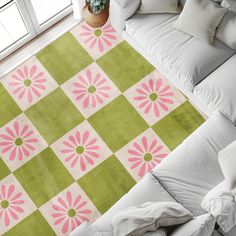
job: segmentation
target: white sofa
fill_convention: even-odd
[[[155,14],[139,15],[135,13],[140,4],[140,0],[110,0],[110,19],[113,26],[127,41],[194,102],[201,107],[204,112],[211,116],[207,121],[179,146],[159,165],[152,172],[148,174],[112,207],[92,225],[103,236],[113,236],[111,222],[112,216],[128,207],[141,204],[148,201],[177,201],[192,212],[195,217],[205,213],[200,204],[207,192],[223,180],[223,176],[217,158],[218,152],[236,139],[236,97],[236,52],[217,39],[213,45],[207,45],[190,36],[172,28],[173,23],[177,18],[178,14]],[[236,227],[226,234],[220,229],[214,231],[212,235],[236,236]],[[80,229],[76,229],[70,236],[77,236]],[[232,1],[236,10],[236,1]],[[180,0],[182,5],[186,0]]]
[[[205,213],[200,204],[207,192],[223,180],[223,175],[219,165],[217,157],[219,151],[236,139],[236,127],[224,116],[220,113],[217,113],[209,119],[170,154],[166,159],[153,170],[153,172],[148,174],[125,195],[92,225],[103,236],[113,236],[112,230],[111,219],[116,213],[128,207],[138,205],[148,201],[176,201],[180,203],[186,208],[192,212],[195,217]],[[222,234],[226,236],[236,236],[236,226],[231,232]],[[81,236],[77,228],[70,236]],[[221,235],[215,231],[213,235]]]

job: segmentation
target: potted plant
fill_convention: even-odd
[[[84,19],[90,26],[95,27],[99,27],[105,24],[108,18],[109,14],[107,0],[86,0],[86,5],[83,10],[83,17]]]

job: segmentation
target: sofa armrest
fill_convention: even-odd
[[[110,0],[110,19],[111,25],[115,28],[118,33],[121,33],[125,28],[125,21],[132,16],[133,16],[137,9],[139,8],[141,0]]]

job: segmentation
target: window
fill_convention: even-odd
[[[0,0],[0,59],[2,59],[21,46],[61,19],[67,15],[72,12],[72,5],[71,0],[10,0]]]

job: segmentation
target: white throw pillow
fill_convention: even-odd
[[[228,9],[227,7],[223,7],[219,4],[210,0],[187,0],[185,4],[184,8],[177,21],[175,22],[174,27],[175,28],[193,36],[197,38],[202,41],[209,43],[213,43],[215,34],[216,28],[221,21],[225,13]]]
[[[230,231],[235,225],[236,223],[236,204],[234,200],[234,198],[231,192],[227,190],[227,187],[225,181],[223,181],[218,185],[208,192],[201,204],[202,208],[204,209],[213,215],[216,219],[218,224],[223,231],[226,232]]]
[[[193,219],[182,225],[177,227],[170,235],[171,236],[211,236],[214,230],[215,224],[215,220],[213,216],[211,214],[207,213],[208,214],[201,215]]]
[[[231,6],[229,10],[224,16],[216,32],[216,38],[223,42],[224,43],[228,46],[235,50],[236,50],[236,1],[231,1]]]
[[[218,160],[224,176],[229,191],[231,191],[236,198],[236,141],[233,142],[225,148],[219,152],[218,156]]]
[[[141,205],[128,208],[122,211],[117,213],[113,218],[111,223],[113,227],[114,236],[143,236],[143,234],[149,231],[154,231],[161,227],[171,226],[181,224],[186,222],[192,218],[192,214],[180,204],[175,202],[148,202]]]
[[[138,9],[137,13],[145,14],[154,13],[176,13],[180,12],[180,8],[178,6],[178,0],[141,0],[141,4],[139,10]]]

